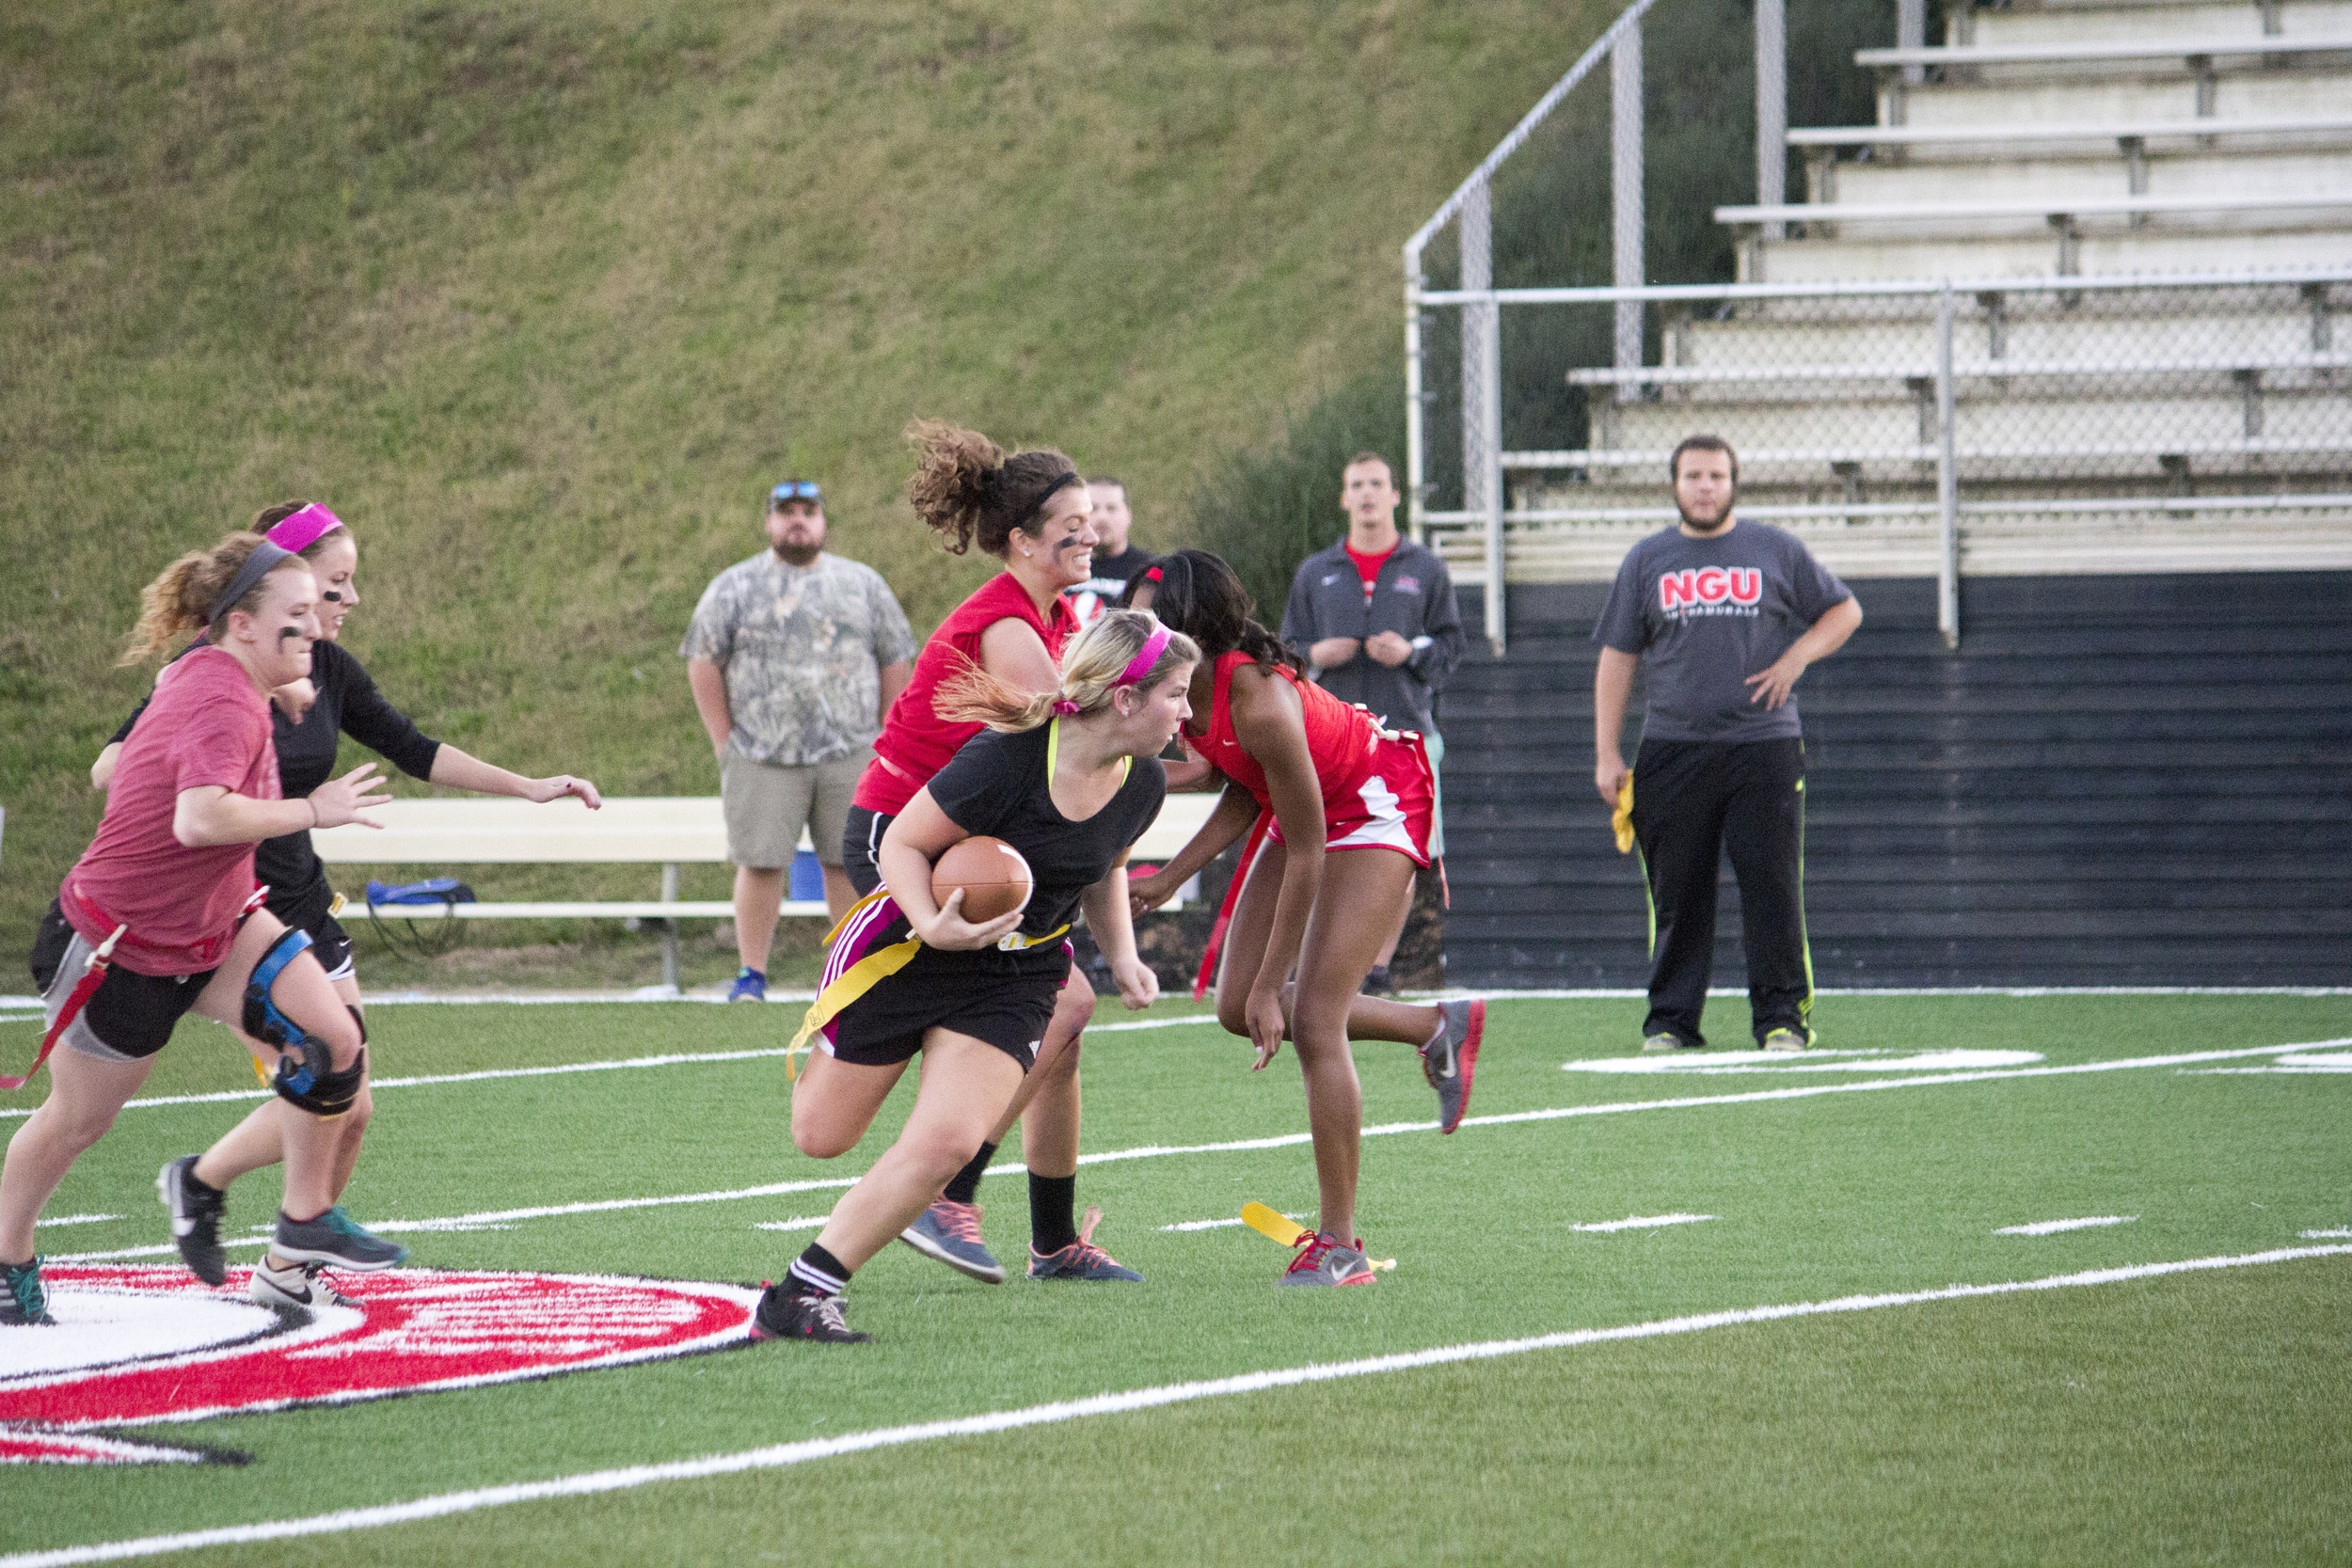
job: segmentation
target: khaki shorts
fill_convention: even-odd
[[[737,866],[766,870],[785,869],[792,863],[804,826],[821,864],[840,866],[849,809],[857,783],[872,755],[870,746],[826,763],[805,766],[785,766],[755,761],[729,751],[722,762],[722,797],[730,859]]]

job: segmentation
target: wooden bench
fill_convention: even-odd
[[[658,899],[630,901],[483,902],[378,907],[406,919],[499,920],[628,918],[663,922],[663,983],[677,985],[677,927],[680,918],[733,919],[732,901],[678,899],[679,866],[729,863],[721,802],[717,798],[607,798],[596,813],[570,798],[542,805],[509,798],[399,799],[374,811],[382,829],[350,825],[312,832],[321,858],[333,866],[399,865],[439,871],[465,865],[504,863],[653,863],[662,867]],[[1135,860],[1151,864],[1171,859],[1215,808],[1216,794],[1172,795],[1133,852]],[[781,911],[787,916],[829,918],[822,900],[786,900]]]

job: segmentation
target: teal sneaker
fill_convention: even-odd
[[[0,1300],[0,1324],[22,1325],[54,1325],[56,1320],[48,1314],[46,1291],[40,1271],[40,1259],[37,1257],[25,1263],[0,1265],[5,1272],[6,1293]]]
[[[374,1272],[397,1266],[408,1258],[408,1248],[377,1236],[354,1222],[338,1204],[311,1220],[296,1222],[279,1212],[271,1248],[278,1257],[293,1261],[327,1263],[359,1273]]]

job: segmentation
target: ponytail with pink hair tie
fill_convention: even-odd
[[[1050,711],[1057,716],[1076,716],[1082,713],[1082,706],[1076,700],[1066,697],[1055,699]]]

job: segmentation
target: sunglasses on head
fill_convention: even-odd
[[[771,492],[771,510],[778,509],[794,500],[804,500],[821,505],[822,496],[819,485],[814,482],[796,481],[778,483]]]

